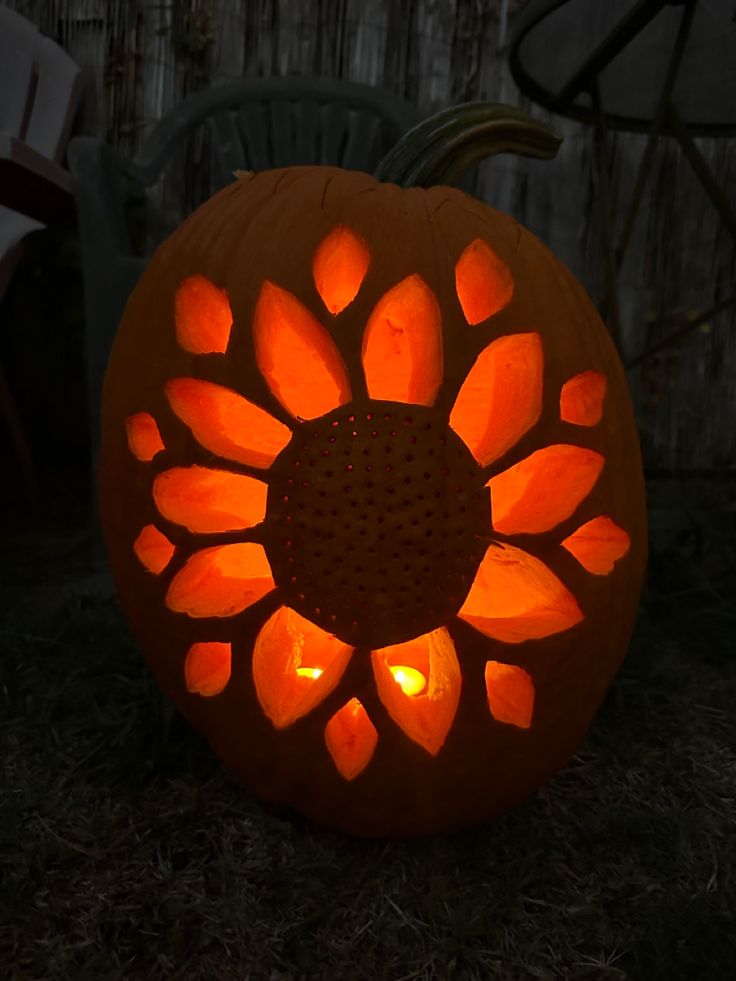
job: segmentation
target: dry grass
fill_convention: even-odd
[[[721,485],[716,506],[700,497],[679,512],[679,526],[655,528],[649,584],[630,655],[573,763],[530,801],[493,825],[466,833],[407,842],[368,842],[344,838],[253,800],[228,776],[199,737],[173,717],[154,685],[114,600],[97,596],[83,574],[79,540],[52,518],[40,534],[5,535],[7,560],[3,567],[0,677],[2,760],[0,972],[7,980],[146,979],[398,981],[404,979],[719,981],[736,977],[736,725],[736,584],[734,487]]]

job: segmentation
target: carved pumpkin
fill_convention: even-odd
[[[270,801],[289,804],[324,824],[355,834],[406,836],[477,824],[520,801],[566,763],[578,746],[625,652],[637,605],[645,559],[645,506],[637,436],[623,372],[611,341],[582,288],[538,240],[510,218],[448,186],[403,189],[360,173],[315,166],[245,176],[209,200],[157,250],[129,302],[110,359],[103,397],[101,503],[110,559],[124,607],[160,685],[248,789]]]

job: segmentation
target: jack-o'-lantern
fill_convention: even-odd
[[[581,286],[537,239],[513,220],[454,188],[407,188],[332,167],[298,167],[242,176],[203,205],[157,250],[129,302],[110,359],[102,402],[101,506],[111,565],[133,629],[161,686],[247,788],[269,801],[288,804],[328,826],[361,835],[407,836],[478,824],[522,800],[573,755],[624,655],[636,611],[645,559],[645,509],[638,441],[623,370],[609,337]]]

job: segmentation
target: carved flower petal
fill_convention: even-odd
[[[475,325],[497,313],[510,302],[514,289],[513,279],[509,269],[485,241],[476,238],[463,252],[456,265],[455,274],[457,294],[466,319],[470,325]]]
[[[483,467],[497,459],[520,439],[539,419],[542,404],[543,351],[540,336],[536,333],[524,333],[504,336],[492,342],[481,352],[462,385],[450,415],[450,426],[466,444],[478,463]]]
[[[369,396],[374,399],[426,405],[433,405],[442,379],[443,364],[441,312],[436,297],[419,275],[414,274],[401,281],[379,299],[367,322],[363,338],[362,358]]]
[[[361,702],[354,696],[329,720],[325,728],[325,741],[329,752],[340,774],[348,781],[352,780],[366,767],[372,756],[378,740],[378,733]]]
[[[611,572],[616,561],[628,552],[630,545],[630,538],[627,532],[618,526],[608,516],[599,516],[585,523],[563,541],[562,546],[568,550],[588,572],[597,575],[605,575]]]
[[[531,725],[535,696],[535,690],[530,674],[520,667],[491,660],[486,663],[485,672],[485,679],[488,703],[491,714],[497,721],[514,725],[518,727],[528,729]]]
[[[575,598],[551,570],[541,561],[522,550],[507,544],[493,543],[488,549],[480,565],[474,581],[458,616],[486,635],[505,642],[514,643],[545,637],[570,628],[582,620],[583,615]]]
[[[176,291],[175,302],[175,324],[177,341],[184,350],[197,354],[223,353],[227,350],[233,319],[227,294],[204,276],[198,274],[185,278]]]
[[[186,687],[189,692],[209,697],[219,694],[226,686],[231,676],[231,644],[222,642],[197,642],[190,647],[185,660],[184,670]]]
[[[319,245],[313,261],[313,274],[316,287],[327,309],[333,314],[337,314],[350,304],[357,294],[369,267],[371,256],[367,243],[356,233],[344,225],[334,228]]]
[[[288,607],[278,608],[261,629],[255,642],[252,665],[256,694],[261,707],[276,728],[284,728],[313,709],[332,691],[342,675],[354,649]]]
[[[379,696],[394,721],[409,737],[433,755],[437,754],[444,743],[455,716],[461,691],[461,675],[454,645],[447,629],[443,627],[408,641],[372,651],[372,663]]]
[[[261,468],[268,468],[275,458],[288,443],[291,437],[290,429],[261,408],[230,389],[208,381],[184,377],[170,380],[164,388],[172,410],[190,429],[202,446],[218,455],[243,464]]]
[[[267,280],[263,285],[256,306],[253,325],[256,359],[260,370],[276,398],[295,417],[301,419],[314,419],[347,402],[352,396],[346,368],[339,352],[330,334],[294,295]]]
[[[166,568],[174,554],[176,548],[169,539],[158,529],[152,524],[147,524],[140,532],[134,543],[134,551],[142,565],[149,571],[155,574],[159,574]]]
[[[176,467],[158,474],[153,482],[153,497],[159,512],[168,520],[184,526],[193,532],[205,533],[247,529],[263,521],[265,517],[268,488],[264,482],[249,476],[194,465],[187,467]]]
[[[487,484],[491,493],[491,510],[494,529],[503,534],[538,533],[551,529],[570,516],[591,490],[600,475],[604,462],[603,456],[593,450],[565,444],[555,444],[534,452],[523,460],[494,477]]]
[[[157,453],[165,449],[156,421],[150,413],[142,412],[126,418],[126,432],[129,448],[139,461],[150,462]]]
[[[274,582],[264,548],[258,543],[237,543],[202,549],[191,556],[183,567],[174,577],[167,592],[166,605],[174,611],[184,613],[194,618],[211,617],[229,617],[241,612],[260,599],[274,588]]]
[[[605,375],[600,372],[588,370],[574,376],[564,383],[561,391],[560,402],[560,416],[563,421],[583,426],[594,426],[601,420],[603,411],[603,402],[608,384]]]

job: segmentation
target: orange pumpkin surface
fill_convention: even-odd
[[[100,476],[103,525],[122,603],[159,684],[248,789],[268,800],[289,805],[331,827],[359,835],[408,836],[479,824],[519,802],[570,760],[625,653],[635,615],[645,562],[645,504],[638,440],[623,370],[606,330],[582,288],[544,246],[518,223],[459,191],[442,186],[404,189],[361,173],[307,166],[245,176],[206,202],[157,250],[128,304],[112,352],[104,387]]]

